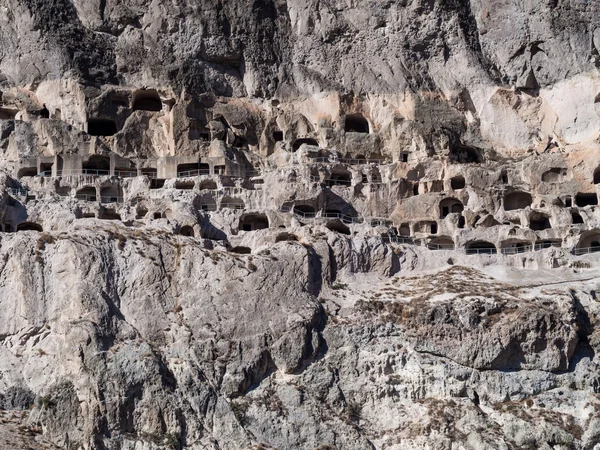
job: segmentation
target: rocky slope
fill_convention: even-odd
[[[0,448],[111,450],[208,449],[486,449],[600,450],[600,258],[600,116],[598,111],[600,30],[598,2],[551,0],[523,2],[469,0],[299,1],[0,0]]]

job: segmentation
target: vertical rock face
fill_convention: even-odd
[[[103,450],[216,449],[600,449],[599,303],[600,279],[600,109],[600,31],[598,2],[568,0],[496,1],[462,0],[242,0],[232,1],[0,0],[0,448]]]

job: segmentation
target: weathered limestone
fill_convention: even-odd
[[[0,448],[58,448],[83,450],[236,449],[600,449],[599,353],[600,227],[599,2],[549,1],[386,1],[297,0],[172,2],[77,0],[7,0],[0,5],[0,363]]]

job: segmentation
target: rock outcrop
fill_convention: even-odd
[[[600,6],[594,2],[555,0],[512,2],[398,0],[361,2],[310,0],[160,2],[85,0],[7,0],[0,3],[0,391],[0,448],[111,450],[203,449],[600,449],[600,303],[600,115],[599,111]]]

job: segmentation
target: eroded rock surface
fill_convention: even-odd
[[[600,224],[599,5],[592,1],[349,1],[334,0],[202,1],[0,0],[0,420],[0,448],[108,450],[207,449],[565,449],[600,450],[600,303]]]

